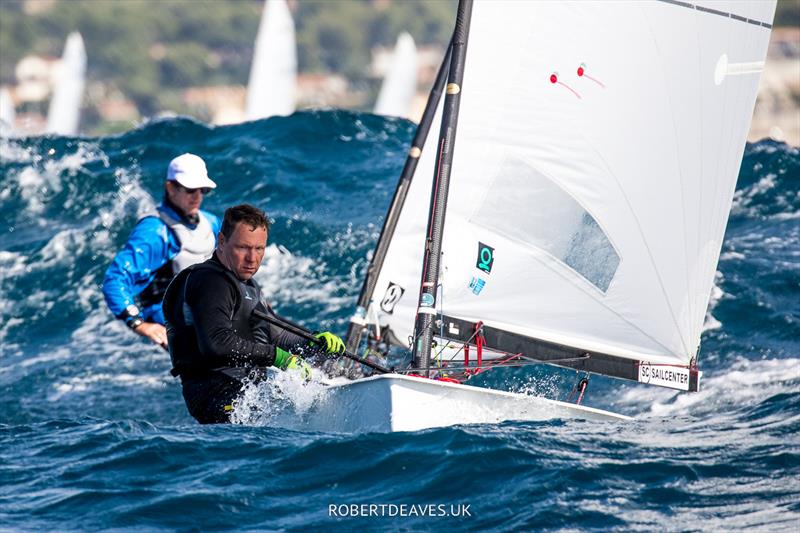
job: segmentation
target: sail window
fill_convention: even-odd
[[[620,257],[595,219],[568,193],[543,174],[524,161],[509,157],[499,168],[489,188],[489,192],[473,214],[469,221],[526,245],[543,250],[573,270],[605,294],[608,289],[620,262]]]

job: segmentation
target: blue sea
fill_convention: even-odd
[[[154,120],[122,135],[102,138],[0,138],[0,487],[0,530],[41,531],[371,530],[716,531],[797,531],[800,527],[800,150],[769,140],[747,145],[704,331],[700,360],[704,375],[701,393],[689,394],[593,376],[584,404],[635,416],[631,423],[593,423],[571,420],[454,427],[398,434],[326,434],[256,417],[235,425],[202,427],[188,415],[166,353],[131,334],[105,307],[100,287],[106,267],[137,221],[161,200],[165,167],[172,157],[187,151],[203,155],[218,186],[203,206],[216,213],[244,200],[264,208],[274,221],[265,262],[258,277],[278,312],[315,329],[329,329],[343,335],[415,128],[411,122],[342,111],[318,111],[234,126],[214,127],[185,118]],[[476,378],[479,384],[565,399],[578,377],[573,373],[540,366],[496,370]]]

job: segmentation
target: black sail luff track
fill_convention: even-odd
[[[452,53],[440,132],[435,176],[433,182],[420,292],[413,347],[413,367],[424,369],[429,367],[434,322],[442,243],[450,176],[454,152],[461,92],[467,48],[472,7],[472,0],[460,0],[452,42]]]
[[[368,267],[357,303],[359,310],[349,324],[346,341],[347,349],[353,353],[361,342],[362,335],[365,328],[362,322],[364,317],[359,316],[359,312],[366,312],[373,295],[374,290],[413,178],[445,85],[451,56],[451,45],[448,45],[443,61],[439,69],[413,140],[377,243],[375,251]]]

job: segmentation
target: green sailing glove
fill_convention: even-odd
[[[316,338],[321,339],[325,342],[325,349],[328,354],[337,354],[345,352],[345,346],[343,342],[339,337],[332,333],[328,332],[323,332],[315,335]]]
[[[275,357],[274,366],[285,371],[290,361],[294,356],[290,353],[276,346],[275,351]]]
[[[311,379],[312,373],[311,366],[300,358],[276,346],[275,353],[276,351],[274,366],[282,370],[300,370],[303,379],[307,381]]]
[[[307,381],[311,380],[312,374],[312,367],[302,359],[294,355],[290,360],[285,370],[299,370],[303,379]]]

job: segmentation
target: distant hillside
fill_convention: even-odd
[[[171,106],[170,89],[207,85],[246,84],[263,2],[259,0],[195,0],[189,1],[137,0],[115,1],[79,0],[1,0],[0,5],[0,83],[13,83],[16,61],[29,54],[60,56],[67,33],[78,30],[84,38],[89,59],[88,79],[111,85],[133,100],[145,116]],[[356,81],[365,77],[371,49],[378,45],[392,45],[401,31],[409,31],[418,43],[447,43],[455,20],[456,0],[408,1],[376,0],[290,1],[297,30],[299,68],[301,72],[336,72]]]

